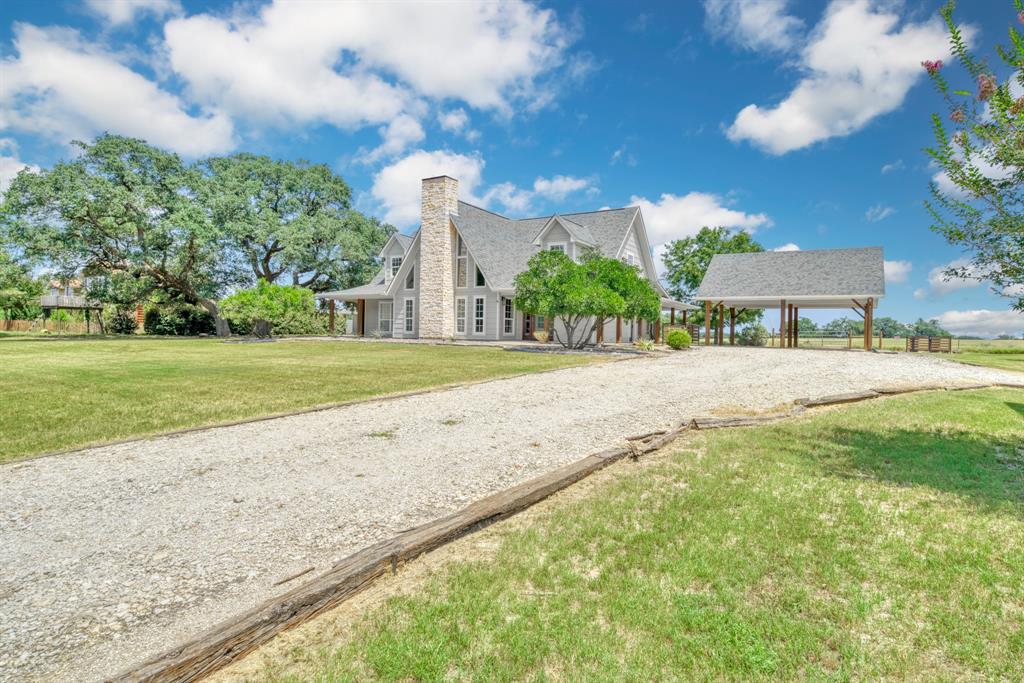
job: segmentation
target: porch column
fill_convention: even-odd
[[[687,325],[687,321],[688,311],[684,309],[682,312],[682,324],[684,327]]]
[[[358,336],[365,336],[365,299],[357,299],[356,304],[356,313],[355,334]]]
[[[730,328],[729,341],[730,345],[735,345],[735,337],[736,311],[735,307],[730,307]]]
[[[674,325],[675,323],[675,309],[674,307],[670,309],[670,324]]]
[[[705,300],[705,345],[711,345],[711,315],[712,305],[710,300]]]
[[[654,333],[655,341],[661,343],[661,323],[660,310],[659,312],[659,317],[656,319],[654,327]]]
[[[617,315],[616,320],[616,327],[615,340],[616,344],[621,343],[622,331],[622,317]]]
[[[336,305],[334,299],[330,299],[328,302],[329,322],[328,326],[329,334],[333,336],[335,333],[335,311]]]
[[[784,299],[780,301],[780,318],[779,339],[780,349],[786,347],[786,332],[787,326],[786,303]]]

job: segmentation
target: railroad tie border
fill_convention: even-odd
[[[634,459],[663,447],[686,431],[758,426],[799,415],[809,408],[845,404],[905,393],[944,390],[956,391],[998,387],[1024,389],[1024,383],[996,383],[946,386],[931,384],[890,387],[797,400],[790,410],[769,415],[733,417],[703,416],[685,420],[672,429],[654,431],[626,438],[626,445],[600,451],[526,482],[483,498],[452,514],[402,532],[348,556],[322,574],[240,615],[223,622],[204,633],[108,679],[115,682],[182,683],[199,680],[245,656],[280,633],[333,608],[416,557],[522,511],[617,461],[627,457]]]

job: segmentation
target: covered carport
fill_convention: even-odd
[[[729,317],[729,344],[735,344],[735,326],[737,317],[745,310],[779,310],[780,348],[796,348],[799,343],[798,322],[800,309],[853,309],[864,321],[864,350],[870,350],[874,312],[885,292],[883,251],[881,247],[731,254],[714,255],[694,299],[703,303],[705,314],[705,344],[724,344],[725,316]],[[717,323],[712,331],[712,317],[717,317]]]

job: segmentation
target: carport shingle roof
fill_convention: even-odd
[[[714,255],[697,293],[695,299],[734,299],[768,297],[807,297],[884,296],[885,292],[883,251],[881,247],[728,254]]]

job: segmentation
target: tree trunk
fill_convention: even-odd
[[[230,328],[226,319],[221,316],[217,305],[214,301],[200,297],[198,300],[199,304],[209,312],[214,319],[216,332],[216,336],[221,337],[227,337],[231,335]]]

